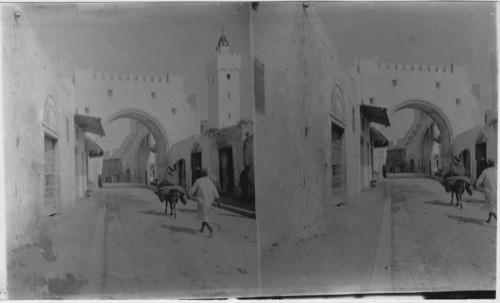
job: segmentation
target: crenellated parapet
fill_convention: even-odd
[[[240,70],[241,68],[241,54],[239,53],[227,53],[221,54],[217,53],[216,58],[211,59],[214,60],[219,59],[215,62],[217,62],[217,69],[236,70]]]
[[[395,72],[407,73],[416,72],[429,74],[433,73],[434,74],[447,75],[451,77],[462,77],[467,75],[465,66],[459,66],[453,63],[446,65],[435,65],[417,64],[386,62],[380,61],[377,59],[364,59],[360,58],[355,61],[355,65],[358,72],[362,74],[363,72],[368,71],[378,70],[380,72],[388,71]]]
[[[91,68],[89,69],[75,69],[75,80],[83,80],[95,82],[100,82],[104,85],[122,84],[132,85],[136,84],[142,86],[164,88],[172,87],[181,88],[183,87],[183,77],[169,74],[159,76],[145,75],[128,74],[106,73],[95,71]]]

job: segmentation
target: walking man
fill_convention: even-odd
[[[210,223],[209,216],[210,207],[214,201],[218,201],[219,208],[221,208],[219,195],[213,181],[211,179],[208,175],[208,171],[203,167],[200,172],[201,173],[201,177],[197,179],[191,188],[189,194],[191,196],[196,196],[197,205],[198,209],[198,218],[203,222],[200,231],[202,234],[206,226],[210,233],[209,237],[213,237],[213,229]]]
[[[497,220],[496,214],[497,204],[497,174],[494,160],[490,159],[488,161],[488,168],[484,169],[482,173],[476,182],[476,186],[484,183],[485,197],[485,204],[489,211],[489,215],[486,222],[489,223],[491,222],[491,218],[493,217]]]

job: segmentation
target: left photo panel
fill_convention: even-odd
[[[253,62],[250,55],[249,5],[237,3],[57,3],[26,3],[1,5],[3,102],[2,106],[5,208],[6,286],[8,299],[196,299],[258,296],[258,253],[253,154],[254,130]]]

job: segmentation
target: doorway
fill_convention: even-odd
[[[125,182],[131,182],[131,174],[130,169],[127,169],[126,172],[125,178]]]
[[[467,148],[466,150],[462,151],[462,156],[463,162],[465,169],[465,175],[470,178],[471,177],[470,164],[470,152]]]
[[[183,187],[187,186],[186,185],[186,174],[185,161],[184,159],[180,159],[177,163],[177,170],[179,178],[179,184]]]
[[[343,167],[342,154],[343,146],[342,141],[342,137],[344,130],[333,123],[331,125],[331,156],[332,178],[332,183],[331,183],[333,198],[333,203],[338,204],[342,202],[343,190],[344,169]]]
[[[411,159],[409,165],[409,171],[412,173],[416,172],[415,171],[415,166],[414,159]]]
[[[43,207],[44,214],[47,216],[57,213],[58,205],[57,201],[56,188],[56,148],[56,141],[46,136],[44,138],[44,157],[45,161],[44,165],[45,185],[45,189]]]
[[[192,175],[191,179],[193,185],[196,180],[196,175],[195,177],[196,168],[202,168],[202,154],[201,152],[191,153],[191,167]]]
[[[483,157],[486,161],[487,157],[486,150],[486,142],[480,142],[475,145],[476,166],[476,178],[478,178],[481,174],[484,168],[482,164],[481,166],[481,160]]]
[[[221,192],[234,192],[234,177],[233,160],[233,156],[232,147],[227,147],[219,149],[219,154],[220,172],[219,170]]]

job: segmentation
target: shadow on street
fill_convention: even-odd
[[[432,200],[434,201],[425,201],[422,203],[433,205],[443,206],[448,207],[453,207],[456,205],[449,202],[445,202],[437,200]]]
[[[148,215],[154,215],[158,216],[167,217],[165,213],[164,212],[160,212],[152,210],[149,210],[145,211],[138,211],[138,213],[140,213]]]
[[[484,200],[480,199],[464,198],[464,200],[462,201],[470,203],[475,203],[479,204],[484,203]]]
[[[458,222],[471,223],[484,226],[487,226],[487,224],[485,221],[485,220],[473,218],[466,217],[453,215],[448,215],[449,218],[457,220]]]
[[[189,228],[182,227],[169,225],[163,224],[159,225],[163,228],[168,229],[173,232],[182,232],[191,234],[196,235],[198,235],[198,231],[197,229]]]

